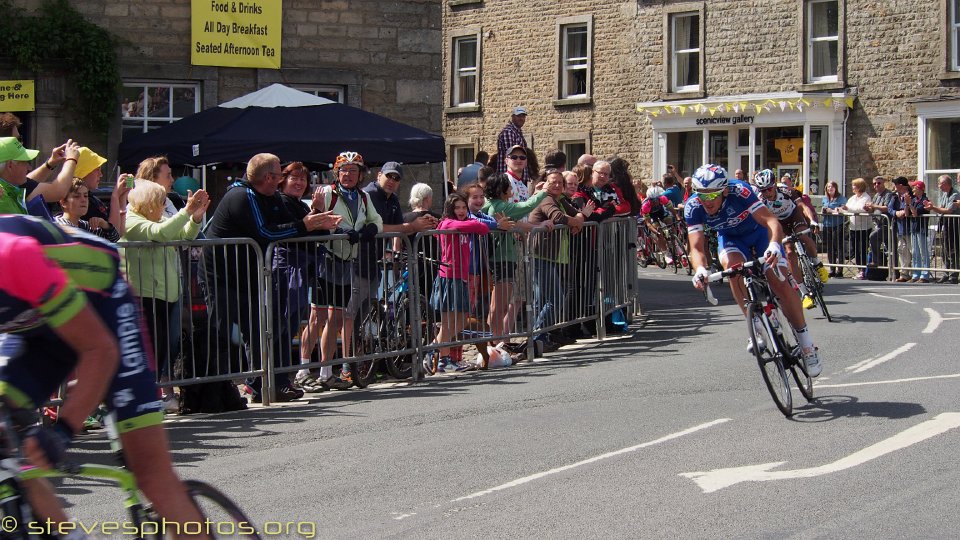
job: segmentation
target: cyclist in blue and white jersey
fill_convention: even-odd
[[[785,315],[795,330],[802,349],[802,355],[810,375],[816,378],[822,370],[819,355],[805,321],[799,297],[794,292],[791,279],[779,279],[772,268],[775,264],[785,277],[790,274],[781,243],[784,233],[777,218],[768,210],[747,183],[728,179],[726,170],[718,165],[708,164],[699,168],[693,175],[694,193],[685,204],[684,215],[688,228],[691,260],[696,270],[692,283],[699,290],[703,290],[710,272],[706,269],[707,259],[704,226],[708,226],[718,231],[718,252],[722,266],[726,269],[749,260],[754,252],[764,260],[770,287],[779,300]],[[731,290],[745,315],[744,303],[747,296],[742,277],[735,277],[730,280]]]

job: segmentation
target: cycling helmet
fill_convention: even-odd
[[[646,194],[647,198],[652,199],[659,199],[659,197],[664,195],[664,188],[657,186],[653,186],[647,189]]]
[[[769,169],[764,169],[757,173],[754,178],[754,183],[758,189],[765,189],[776,185],[776,178],[774,172]]]
[[[356,164],[362,169],[366,168],[362,155],[356,152],[347,151],[339,154],[334,165],[334,169],[339,170],[342,165],[349,164]]]
[[[729,183],[727,172],[723,167],[713,164],[707,164],[698,168],[692,176],[692,183],[695,191],[704,190],[718,190],[726,188]]]

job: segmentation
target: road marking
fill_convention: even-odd
[[[874,358],[869,358],[846,368],[846,371],[854,373],[860,373],[866,370],[888,361],[905,352],[908,351],[916,345],[916,343],[908,343],[895,350],[882,356]]]
[[[632,452],[672,440],[711,427],[730,421],[729,417],[716,420],[695,426],[682,431],[667,435],[655,440],[603,454],[568,465],[531,475],[508,482],[495,487],[480,491],[454,499],[453,503],[484,496],[500,491],[512,488],[555,474],[613,457]]]
[[[816,388],[820,389],[825,388],[837,388],[863,386],[873,385],[894,384],[927,380],[943,379],[960,378],[960,373],[956,374],[919,377],[905,378],[901,379],[878,381],[851,383],[847,383],[828,385],[823,385],[817,384]]]
[[[902,295],[905,297],[943,297],[956,296],[960,296],[960,293],[946,293],[942,294],[908,294]]]
[[[931,308],[924,308],[924,311],[928,314],[929,318],[929,322],[922,332],[922,333],[927,334],[933,333],[937,328],[944,320],[942,316],[935,310]]]
[[[941,302],[934,301],[936,302],[932,302],[932,304],[960,304],[960,301],[939,301]]]
[[[870,292],[869,294],[877,297],[882,298],[891,299],[901,301],[910,304],[915,304],[915,302],[902,298],[882,295],[877,293]]]
[[[942,413],[931,419],[909,428],[889,438],[828,464],[809,468],[784,471],[774,471],[770,470],[787,462],[777,462],[699,472],[681,473],[680,476],[694,480],[705,493],[711,493],[742,482],[759,482],[803,478],[810,478],[837,472],[863,464],[892,452],[903,449],[956,428],[960,426],[960,412]]]

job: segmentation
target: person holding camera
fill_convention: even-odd
[[[901,175],[893,180],[895,193],[887,207],[887,213],[896,224],[894,231],[896,235],[896,266],[906,265],[911,259],[910,219],[917,217],[917,212],[913,196],[910,190],[909,180]],[[903,283],[911,280],[910,271],[900,270],[897,282]]]

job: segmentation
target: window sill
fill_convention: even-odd
[[[939,77],[941,81],[951,81],[960,80],[960,71],[943,71]]]
[[[473,4],[482,4],[484,0],[448,0],[447,4],[451,7],[467,6]]]
[[[660,98],[662,100],[672,100],[695,99],[704,98],[707,94],[702,90],[697,90],[695,91],[673,92],[667,92],[661,93]]]
[[[472,105],[470,106],[461,106],[449,107],[445,108],[443,112],[448,115],[455,114],[462,114],[482,112],[481,106],[477,105]]]
[[[845,89],[846,85],[843,81],[833,81],[829,82],[810,83],[799,85],[799,92],[815,92],[820,91],[841,90]]]
[[[559,99],[555,99],[552,103],[554,107],[576,106],[581,105],[588,105],[592,104],[592,98],[588,96],[583,97],[565,98]]]

